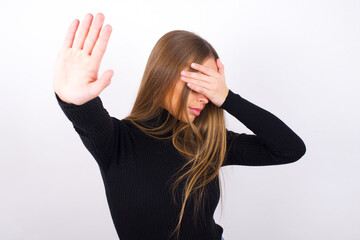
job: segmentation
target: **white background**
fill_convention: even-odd
[[[260,167],[232,166],[222,168],[225,184],[223,213],[220,202],[213,218],[224,228],[225,240],[253,240],[274,239],[279,240],[360,239],[360,178],[359,137],[360,23],[360,2],[356,0],[316,0],[176,1],[104,1],[44,1],[19,1],[2,1],[0,12],[1,35],[0,54],[1,72],[0,117],[0,239],[60,240],[97,239],[116,240],[117,236],[112,222],[98,165],[83,145],[77,134],[57,104],[52,87],[55,58],[71,21],[76,18],[82,21],[86,13],[96,14],[101,11],[105,16],[105,24],[111,24],[113,31],[98,74],[113,68],[114,74],[111,85],[100,94],[105,107],[111,115],[121,119],[130,113],[149,54],[158,39],[168,31],[179,29],[193,31],[209,41],[218,52],[225,66],[226,84],[232,91],[279,117],[304,140],[308,151],[300,160],[292,164]],[[226,112],[227,128],[235,131],[252,133],[241,123]]]

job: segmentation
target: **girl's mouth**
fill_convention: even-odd
[[[194,115],[199,116],[201,111],[200,109],[194,108],[190,108],[191,111]]]

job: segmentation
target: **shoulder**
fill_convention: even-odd
[[[128,135],[131,136],[135,137],[139,137],[143,136],[143,132],[135,125],[130,120],[124,119],[120,119],[114,118],[114,121],[116,121],[116,124],[123,133]]]

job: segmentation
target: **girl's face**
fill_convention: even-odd
[[[201,110],[203,109],[208,102],[209,101],[207,97],[203,94],[197,92],[193,90],[190,90],[190,92],[188,96],[187,105],[187,109],[189,117],[190,120],[193,121],[197,115],[201,114],[202,113],[198,111],[193,109],[193,108],[197,108]],[[174,94],[172,97],[173,105],[171,109],[170,110],[168,106],[164,106],[168,111],[174,115],[174,113],[173,109],[176,109],[175,106],[178,101],[179,98],[182,91],[185,86],[186,82],[182,81],[179,76],[179,78],[177,81],[175,89]],[[218,67],[217,66],[214,58],[208,58],[202,65],[208,66],[216,71],[218,71]],[[180,120],[184,122],[187,122],[186,116],[184,112],[182,112],[180,116]],[[166,104],[168,104],[167,101]]]

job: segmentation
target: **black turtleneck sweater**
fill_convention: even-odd
[[[84,145],[98,163],[102,177],[111,214],[117,233],[121,240],[168,240],[167,236],[176,226],[181,206],[173,204],[169,180],[185,163],[184,159],[177,151],[170,141],[161,141],[152,138],[143,133],[128,120],[120,120],[109,115],[105,109],[99,96],[81,105],[69,104],[62,101],[55,92],[56,98],[61,108],[74,127]],[[224,109],[251,130],[254,134],[237,133],[227,129],[227,154],[223,166],[230,165],[262,166],[269,165],[287,164],[298,160],[305,154],[306,148],[303,140],[283,122],[271,113],[246,100],[230,90],[227,96],[220,108]],[[220,240],[224,229],[214,221],[213,215],[220,198],[219,179],[217,178],[207,185],[208,193],[205,200],[205,220],[198,218],[201,222],[195,226],[193,219],[193,202],[188,200],[183,218],[181,223],[180,240]],[[167,115],[167,110],[163,108],[162,117]]]

